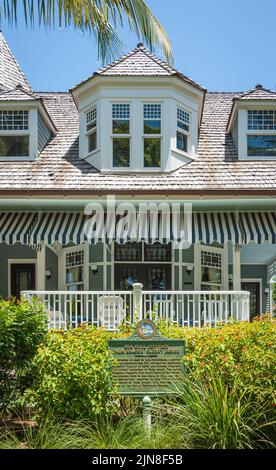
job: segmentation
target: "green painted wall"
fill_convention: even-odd
[[[13,245],[0,244],[0,296],[4,297],[4,298],[8,296],[8,275],[9,277],[8,268],[8,259],[36,259],[36,251],[29,247],[21,244]]]
[[[267,265],[257,264],[256,265],[250,264],[244,264],[242,265],[241,266],[241,278],[244,279],[261,279],[262,281],[262,290],[261,294],[262,302],[262,312],[268,311],[269,307],[269,296],[265,294],[265,289],[269,287],[267,283]],[[229,273],[233,273],[233,267],[231,263],[229,266]]]

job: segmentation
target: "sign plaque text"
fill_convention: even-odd
[[[112,368],[112,379],[114,384],[117,385],[119,393],[123,395],[130,395],[140,397],[144,397],[145,395],[156,396],[172,393],[174,385],[181,380],[184,371],[183,362],[183,358],[185,351],[185,344],[183,340],[176,340],[164,338],[157,330],[155,323],[150,320],[141,320],[137,325],[134,332],[129,338],[122,340],[110,340],[108,345],[110,350],[114,353],[115,362]]]

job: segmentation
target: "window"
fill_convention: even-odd
[[[248,135],[247,140],[248,156],[251,157],[257,156],[258,157],[276,157],[276,135]]]
[[[187,152],[187,147],[189,131],[189,125],[190,117],[189,113],[188,113],[183,110],[179,108],[177,108],[177,124],[176,139],[176,143],[177,149],[178,149],[184,152]]]
[[[88,152],[90,153],[97,149],[97,108],[95,105],[91,110],[86,113],[86,127],[88,142]]]
[[[222,265],[223,267],[222,258],[222,254],[218,252],[208,251],[201,251],[201,290],[220,290],[222,283]]]
[[[247,153],[248,157],[276,157],[276,134],[272,131],[276,131],[276,110],[248,110],[247,114],[248,116],[248,124],[247,147]]]
[[[0,157],[29,157],[29,112],[24,110],[0,110]]]
[[[66,253],[65,261],[66,277],[65,276],[66,289],[69,291],[73,291],[84,290],[84,250],[79,250],[77,251],[73,251]]]
[[[125,103],[121,104],[112,104],[112,129],[113,151],[113,167],[120,168],[118,167],[127,168],[130,166],[130,105]]]
[[[143,134],[144,142],[144,167],[149,168],[157,168],[161,166],[161,104],[144,104],[144,122],[143,128],[144,136]]]

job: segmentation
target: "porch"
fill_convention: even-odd
[[[7,297],[14,295],[19,298],[21,291],[28,302],[37,297],[44,303],[49,314],[49,325],[53,327],[76,326],[82,322],[114,329],[123,320],[133,322],[146,316],[154,319],[163,318],[187,326],[214,325],[231,317],[237,320],[248,320],[271,309],[271,296],[270,281],[276,273],[276,213],[193,213],[190,222],[190,243],[185,247],[178,246],[171,238],[164,240],[164,231],[161,224],[153,224],[150,217],[144,221],[148,229],[134,232],[131,228],[129,237],[122,241],[117,234],[109,239],[104,233],[92,242],[88,242],[85,231],[85,223],[90,218],[82,213],[45,213],[41,214],[33,213],[2,213],[0,220],[0,296]],[[153,237],[147,238],[150,224],[154,225]],[[133,286],[142,284],[143,288],[136,290]]]

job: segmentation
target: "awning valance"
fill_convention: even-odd
[[[125,240],[117,230],[123,216],[117,217],[114,226],[114,232],[113,237],[104,230],[106,221],[106,213],[100,230],[96,238],[90,240],[87,236],[87,228],[92,217],[79,212],[70,213],[66,212],[30,213],[0,213],[0,243],[14,244],[18,242],[32,246],[38,246],[42,244],[52,245],[56,242],[62,245],[72,244],[80,244],[88,240],[91,244],[100,241],[107,243],[115,239],[119,244],[128,241],[140,241],[144,240],[150,243],[159,242],[163,243],[179,239],[176,231],[166,227],[171,221],[171,216],[166,219],[165,229],[161,217],[153,219],[146,213],[140,224],[136,226],[134,221]],[[259,244],[267,242],[276,245],[276,212],[244,212],[238,213],[226,212],[224,213],[192,213],[186,232],[192,244],[201,242],[208,244],[215,242],[222,244],[230,242],[242,245],[252,242]],[[183,224],[180,220],[179,227]]]

